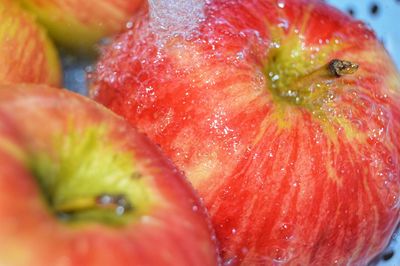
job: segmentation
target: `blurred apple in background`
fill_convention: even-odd
[[[0,0],[0,57],[1,61],[0,66],[0,83],[13,83],[17,82],[34,83],[44,83],[49,85],[60,86],[61,80],[61,73],[59,61],[57,53],[53,45],[44,30],[38,25],[36,25],[34,17],[21,9],[13,0]]]
[[[125,117],[158,144],[186,174],[205,201],[222,247],[222,256],[226,264],[263,265],[285,264],[292,265],[365,265],[385,248],[399,221],[400,171],[400,80],[392,61],[372,31],[361,22],[318,0],[196,1],[155,1],[149,1],[149,11],[136,20],[135,26],[119,36],[105,50],[95,72],[90,74],[92,97]]]
[[[104,108],[88,99],[64,90],[56,90],[47,86],[0,85],[0,265],[97,265],[196,265],[201,266],[218,264],[215,238],[204,209],[193,190],[181,174],[144,135],[138,133],[123,120]]]
[[[95,44],[102,38],[116,33],[125,28],[127,20],[132,16],[143,0],[87,0],[83,1],[79,0],[17,0],[28,10],[36,15],[38,19],[48,30],[50,35],[61,45],[69,49],[82,55],[94,54],[95,50]]]

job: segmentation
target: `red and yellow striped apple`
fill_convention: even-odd
[[[252,265],[365,265],[386,246],[399,220],[400,194],[400,78],[390,58],[371,30],[362,23],[318,0],[231,0],[192,1],[191,8],[172,4],[166,12],[157,1],[150,1],[149,12],[142,16],[135,27],[115,39],[115,44],[106,48],[92,78],[91,96],[125,117],[158,144],[186,174],[206,203],[222,247],[222,256],[226,263]]]
[[[17,83],[21,82],[28,83],[44,83],[49,85],[60,86],[61,80],[61,73],[59,61],[57,53],[53,45],[42,28],[35,23],[35,19],[29,14],[25,12],[11,0],[0,0],[0,56],[1,60],[0,69],[0,83]]]
[[[125,28],[126,23],[138,8],[143,0],[87,0],[83,1],[79,0],[17,0],[28,10],[35,14],[40,22],[47,28],[51,36],[60,44],[71,50],[82,54],[93,53],[95,44],[102,38],[116,33]]]
[[[182,175],[148,138],[131,128],[126,121],[92,101],[64,90],[57,90],[41,85],[0,85],[0,265],[75,265],[175,265],[218,265],[217,250],[210,224],[203,207],[192,189]]]

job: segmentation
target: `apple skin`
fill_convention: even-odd
[[[36,25],[35,19],[29,14],[25,12],[11,0],[0,0],[0,55],[2,62],[0,66],[0,82],[5,83],[43,83],[54,86],[60,86],[61,82],[61,69],[56,49],[44,30],[38,25]]]
[[[281,1],[234,1],[210,0],[194,12],[183,12],[179,19],[167,18],[153,5],[143,11],[134,28],[115,38],[114,43],[105,49],[94,73],[90,73],[92,97],[124,117],[156,142],[187,176],[204,200],[220,242],[224,263],[253,265],[367,265],[388,243],[399,220],[400,158],[400,78],[390,58],[371,30],[362,23],[320,1],[291,0]],[[354,62],[360,65],[356,73],[339,78],[314,76],[333,58]],[[160,22],[165,27],[154,30]]]
[[[36,15],[38,19],[47,29],[50,35],[61,45],[72,51],[83,55],[94,54],[95,50],[95,45],[100,39],[119,32],[125,28],[127,22],[138,8],[143,0],[104,0],[96,1],[92,0],[88,1],[72,0],[17,0],[28,10]]]
[[[148,138],[140,134],[125,121],[103,107],[88,99],[64,90],[58,90],[42,85],[0,85],[0,265],[7,265],[200,265],[218,265],[217,249],[212,229],[205,210],[194,191],[184,177]],[[52,153],[52,140],[57,133],[66,134],[67,129],[84,130],[89,127],[107,126],[107,141],[101,145],[116,144],[117,154],[125,152],[136,155],[133,163],[138,167],[144,185],[154,193],[150,195],[153,200],[148,209],[120,228],[94,221],[71,224],[59,220],[49,211],[31,169],[26,163],[38,149]],[[106,177],[99,173],[98,182],[104,182]],[[82,181],[80,186],[88,185]]]

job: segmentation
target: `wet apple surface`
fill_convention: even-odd
[[[125,117],[158,144],[186,174],[205,201],[222,247],[222,254],[226,263],[250,265],[285,263],[292,265],[365,265],[386,246],[399,220],[399,181],[400,78],[390,58],[371,30],[362,23],[319,1],[213,1],[205,3],[194,1],[190,7],[179,1],[168,10],[151,0],[148,9],[144,9],[125,34],[120,35],[104,52],[92,77],[91,96]],[[351,66],[345,75],[329,75],[327,68],[334,59]]]

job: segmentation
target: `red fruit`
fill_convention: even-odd
[[[56,90],[43,86],[4,86],[0,87],[0,265],[144,265],[217,265],[215,242],[203,208],[195,194],[183,177],[149,140],[111,112],[87,99],[64,90]]]
[[[60,86],[61,80],[61,71],[58,56],[55,48],[49,39],[46,33],[40,26],[36,25],[35,19],[29,14],[25,12],[11,0],[0,0],[0,56],[1,60],[0,69],[0,83],[44,83],[49,85]]]
[[[105,50],[94,74],[91,94],[97,100],[125,117],[158,144],[186,174],[204,200],[222,246],[222,254],[225,262],[247,265],[272,265],[283,263],[290,265],[365,265],[386,246],[399,220],[400,167],[400,79],[390,58],[371,30],[362,23],[320,1],[290,0],[269,1],[265,0],[212,0],[192,6],[171,5],[169,10],[153,4],[149,13],[144,12],[134,28],[121,35]]]

